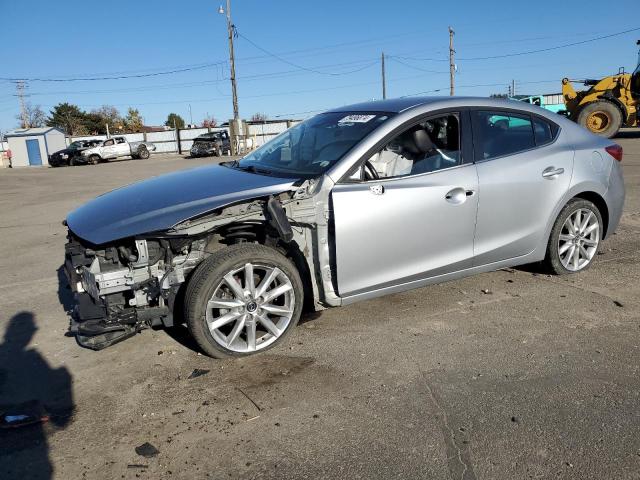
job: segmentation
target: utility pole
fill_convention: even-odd
[[[455,65],[454,56],[455,52],[453,44],[454,35],[455,33],[450,25],[448,29],[449,31],[449,51],[450,73],[450,96],[454,96],[455,92]]]
[[[16,94],[19,100],[21,115],[20,113],[21,123],[21,128],[29,128],[26,108],[25,99],[24,101],[25,93],[25,87],[26,82],[23,80],[19,80],[15,82],[16,84]]]
[[[192,126],[193,124],[192,111],[191,104],[187,105],[189,106],[190,124]]]
[[[381,63],[382,83],[382,98],[386,100],[386,83],[385,62],[385,57],[384,52],[382,52],[381,59]]]
[[[515,79],[512,79],[511,88],[511,96],[515,96],[516,94],[516,83]]]
[[[237,90],[235,68],[234,45],[233,40],[235,27],[232,22],[231,15],[231,4],[230,0],[226,0],[226,13],[221,5],[218,11],[221,14],[227,13],[226,14],[228,34],[230,65],[230,77],[232,88],[232,98],[233,104],[234,120],[239,120]]]

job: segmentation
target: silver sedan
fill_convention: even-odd
[[[216,357],[248,355],[277,345],[296,324],[303,308],[319,310],[501,268],[542,261],[548,270],[560,275],[580,272],[591,264],[603,239],[612,234],[619,223],[624,201],[621,147],[587,131],[561,116],[524,103],[480,98],[405,98],[340,107],[316,116],[292,128],[239,161],[161,176],[104,195],[68,215],[67,269],[80,297],[72,329],[82,345],[98,349],[116,342],[148,326],[174,323],[177,305],[185,305],[180,314],[204,352]]]

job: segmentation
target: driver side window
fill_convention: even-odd
[[[393,178],[428,173],[457,166],[461,163],[460,124],[459,113],[448,113],[440,116],[433,117],[407,129],[395,137],[380,150],[369,158],[363,167],[362,178],[366,181],[381,178]]]

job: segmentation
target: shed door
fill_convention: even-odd
[[[26,141],[27,150],[29,162],[30,165],[42,165],[42,161],[40,151],[39,139],[31,139]]]

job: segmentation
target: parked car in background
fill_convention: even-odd
[[[229,136],[226,130],[207,133],[199,136],[194,139],[190,152],[190,157],[216,156],[220,156],[231,149]]]
[[[100,162],[123,157],[130,157],[134,159],[145,159],[149,158],[151,152],[156,150],[156,146],[152,143],[148,142],[128,142],[125,137],[119,136],[102,141],[96,146],[81,151],[82,160],[84,163],[95,164]],[[76,160],[77,164],[80,160]]]
[[[98,139],[90,139],[88,140],[78,140],[73,142],[65,149],[55,152],[49,156],[49,164],[54,167],[67,166],[72,166],[81,163],[87,163],[82,157],[81,152],[87,149],[95,147],[102,143],[102,140]]]
[[[573,274],[590,266],[603,239],[613,234],[621,217],[625,193],[621,167],[622,147],[592,134],[564,117],[522,102],[478,98],[430,97],[378,101],[336,108],[298,124],[240,160],[162,175],[102,195],[67,215],[66,271],[78,302],[71,328],[81,346],[101,349],[152,326],[171,325],[183,318],[198,345],[212,357],[238,357],[264,351],[280,342],[297,324],[303,307],[319,310],[515,265],[541,262],[555,274]],[[518,119],[518,123],[495,124],[497,117]]]

